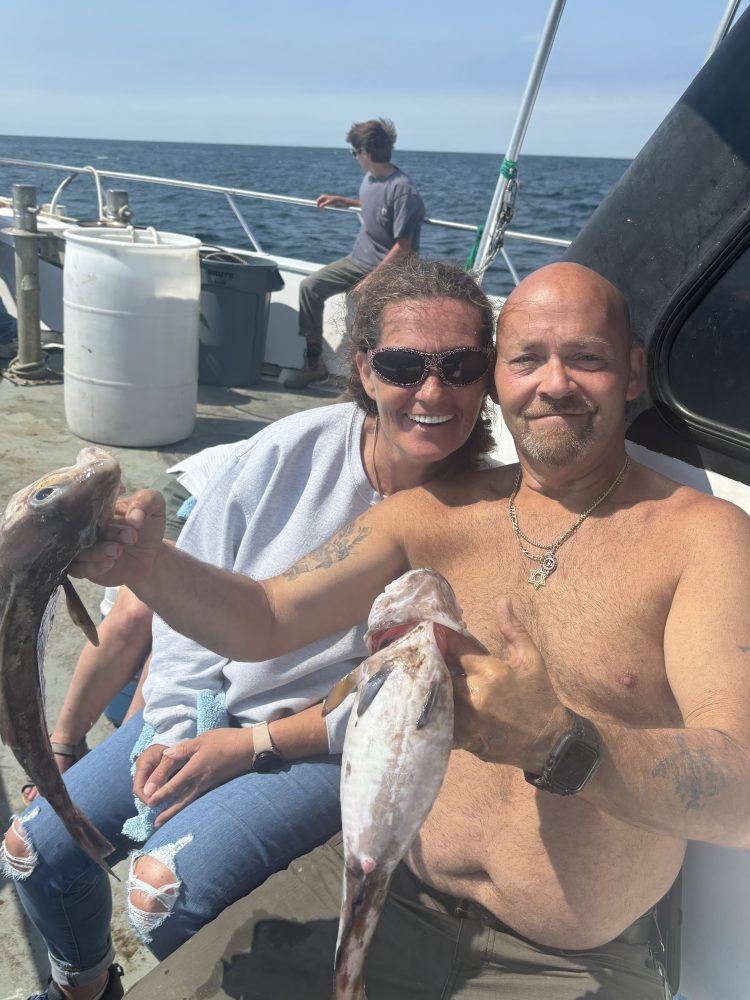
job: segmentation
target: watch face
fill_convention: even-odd
[[[279,770],[284,763],[280,755],[271,750],[267,750],[259,753],[255,758],[253,764],[253,770],[259,773],[271,773]]]
[[[572,790],[580,790],[596,769],[599,762],[599,754],[596,749],[574,738],[564,749],[555,764],[553,780],[557,784],[562,785]]]

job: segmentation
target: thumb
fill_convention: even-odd
[[[500,633],[508,645],[509,652],[519,654],[529,646],[534,645],[525,627],[515,614],[511,600],[508,596],[498,599],[496,606],[497,619]]]
[[[138,528],[142,526],[148,519],[163,517],[165,512],[165,503],[163,495],[158,490],[148,489],[139,491],[123,501],[126,505],[125,515],[127,522]]]

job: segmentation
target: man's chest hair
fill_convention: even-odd
[[[497,598],[510,596],[515,612],[544,658],[550,678],[560,699],[571,707],[597,718],[633,725],[670,725],[680,720],[667,680],[663,652],[664,627],[670,603],[671,582],[644,566],[642,558],[621,559],[616,568],[610,560],[589,557],[582,548],[570,556],[537,592],[527,581],[534,564],[515,549],[493,545],[491,537],[433,552],[434,566],[452,583],[469,629],[495,655],[505,659],[508,650],[497,626]]]

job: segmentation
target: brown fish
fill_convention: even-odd
[[[392,582],[373,604],[365,638],[372,655],[333,689],[326,700],[324,714],[334,708],[356,686],[357,695],[347,728],[342,758],[341,805],[345,857],[344,888],[335,961],[334,1000],[365,1000],[364,967],[368,947],[383,907],[392,873],[414,840],[442,785],[453,742],[453,693],[451,680],[440,646],[440,631],[446,628],[469,636],[450,584],[437,572],[419,568]]]
[[[54,759],[46,724],[43,687],[43,663],[44,651],[60,586],[64,589],[69,613],[93,644],[99,644],[95,626],[65,573],[77,553],[94,542],[98,528],[110,519],[120,488],[120,469],[116,460],[100,448],[88,447],[80,451],[75,465],[52,472],[12,496],[0,523],[0,736],[82,849],[112,875],[104,859],[114,849],[72,802]]]

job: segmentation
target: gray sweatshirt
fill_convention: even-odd
[[[293,414],[270,425],[232,450],[201,494],[178,540],[178,547],[211,564],[264,579],[281,573],[379,500],[368,481],[361,462],[360,444],[365,414],[354,404],[337,404]],[[152,662],[144,691],[146,702],[144,717],[156,730],[154,742],[171,746],[196,735],[196,698],[199,690],[224,691],[227,710],[242,726],[298,712],[323,698],[334,683],[368,655],[363,642],[364,626],[344,631],[274,660],[255,663],[227,661],[177,633],[155,615]],[[341,752],[349,700],[327,718],[330,752]]]

